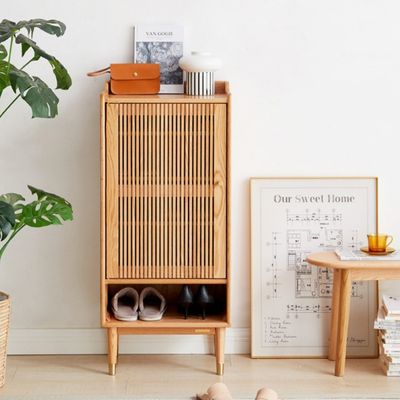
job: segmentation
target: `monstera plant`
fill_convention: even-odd
[[[38,30],[58,37],[64,34],[66,27],[62,22],[54,20],[32,19],[33,20],[14,22],[4,19],[0,24],[0,121],[6,112],[20,99],[27,103],[31,110],[33,118],[54,118],[58,113],[58,105],[59,101],[52,88],[43,80],[37,76],[32,75],[28,72],[30,64],[39,62],[47,63],[54,74],[56,85],[55,89],[68,90],[71,85],[71,79],[66,69],[57,58],[43,50],[33,39],[34,32]],[[21,194],[11,193],[0,195],[0,260],[11,241],[26,226],[36,228],[59,224],[73,218],[72,206],[69,202],[61,197],[30,186],[28,186],[35,200],[27,202]],[[4,386],[6,351],[6,345],[10,305],[9,296],[4,293],[0,292],[0,387]],[[15,51],[19,46],[21,55],[18,59],[18,66],[14,61]],[[4,130],[0,128],[0,139]],[[22,149],[18,149],[19,155]]]
[[[22,99],[30,106],[33,118],[54,118],[58,113],[58,99],[53,90],[40,78],[29,74],[26,70],[31,63],[42,61],[48,63],[52,70],[57,84],[56,89],[68,90],[71,85],[71,79],[66,69],[57,58],[49,54],[39,47],[33,39],[34,30],[39,30],[58,37],[64,34],[66,27],[62,22],[55,20],[34,19],[26,21],[13,22],[5,19],[0,24],[0,102],[6,90],[14,92],[14,98],[0,112],[0,119],[18,99]],[[63,221],[72,219],[72,209],[70,203],[60,197],[32,187],[28,186],[32,193],[38,197],[32,203],[23,204],[24,198],[20,194],[11,193],[0,196],[0,259],[9,243],[24,226],[38,227],[59,224]],[[16,46],[20,46],[22,66],[18,67],[12,62]]]
[[[54,74],[56,81],[56,89],[68,90],[71,85],[71,79],[66,69],[57,58],[49,54],[39,47],[33,39],[34,30],[40,30],[48,34],[57,36],[58,37],[64,34],[66,27],[62,22],[54,20],[33,19],[26,21],[13,22],[5,19],[0,24],[0,100],[5,89],[10,88],[14,93],[14,97],[4,108],[0,108],[0,119],[20,97],[29,105],[32,111],[32,117],[47,118],[54,118],[58,113],[58,99],[54,92],[43,80],[36,76],[30,75],[27,71],[27,67],[32,63],[40,61],[44,61],[48,63]],[[21,48],[22,65],[18,67],[12,62],[16,45]]]
[[[11,241],[23,228],[27,226],[35,228],[44,227],[51,225],[60,225],[63,221],[72,220],[73,216],[72,207],[70,203],[61,197],[30,186],[28,186],[32,194],[37,197],[34,201],[24,204],[25,199],[21,195],[14,193],[10,193],[0,196],[0,260],[5,250]]]

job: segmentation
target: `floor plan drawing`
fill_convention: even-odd
[[[312,252],[333,251],[338,247],[346,246],[357,249],[365,243],[366,235],[374,226],[373,213],[370,209],[371,203],[365,188],[340,186],[317,188],[307,184],[306,187],[263,187],[258,194],[259,219],[257,224],[259,236],[257,251],[259,273],[257,281],[252,283],[256,288],[261,302],[259,309],[260,321],[260,331],[259,344],[261,351],[271,355],[326,355],[327,351],[333,286],[333,275],[330,270],[313,267],[306,262],[307,256]],[[377,288],[365,282],[352,282],[351,322],[349,329],[349,355],[367,355],[375,351],[375,342],[370,326]],[[336,204],[331,204],[334,198]]]

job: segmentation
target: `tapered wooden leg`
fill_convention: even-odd
[[[341,273],[340,304],[338,319],[337,353],[336,357],[335,368],[335,376],[343,376],[344,374],[346,358],[346,351],[348,331],[349,317],[350,306],[351,288],[351,273],[347,270],[343,270]]]
[[[341,270],[335,268],[333,278],[333,284],[332,303],[331,320],[330,335],[329,348],[328,359],[334,361],[336,358],[337,341],[338,323],[339,310],[341,279]]]
[[[118,352],[118,341],[119,341],[117,328],[108,328],[108,359],[109,371],[109,375],[115,375],[116,371],[117,358]]]
[[[224,362],[225,340],[225,328],[216,328],[214,340],[215,348],[216,365],[217,375],[223,375],[224,373]]]

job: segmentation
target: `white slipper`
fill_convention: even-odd
[[[149,321],[154,321],[161,320],[166,309],[166,301],[164,297],[155,289],[151,287],[147,287],[141,291],[139,302],[139,316],[140,320]]]
[[[256,396],[256,400],[279,400],[278,397],[277,393],[273,390],[266,388],[262,388],[260,389],[259,389]]]
[[[139,296],[137,291],[133,288],[129,287],[125,287],[116,293],[112,299],[111,307],[114,315],[116,319],[124,321],[134,321],[138,319],[138,310]]]

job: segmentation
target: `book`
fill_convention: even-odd
[[[378,329],[393,330],[395,329],[400,330],[400,320],[386,318],[383,308],[383,306],[381,306],[378,311],[377,317],[374,322],[374,329]]]
[[[156,24],[142,24],[134,26],[134,63],[153,63],[160,64],[160,93],[183,93],[183,72],[179,66],[179,60],[183,55],[183,36],[184,34],[183,27],[178,25]]]
[[[383,363],[386,368],[391,370],[394,371],[400,371],[400,364],[396,363],[393,363],[389,361],[388,360],[386,357],[380,356],[380,360],[382,364]]]
[[[400,353],[400,344],[392,344],[384,343],[383,341],[382,346],[386,354],[387,351],[388,353],[393,352]]]
[[[382,366],[382,368],[385,374],[389,377],[399,377],[400,375],[400,371],[393,371],[389,370],[384,366]]]
[[[400,366],[400,357],[391,356],[386,354],[381,353],[380,358],[384,360],[385,362],[393,364],[399,364]]]
[[[382,354],[388,357],[396,358],[400,358],[400,349],[390,348],[385,348],[383,343],[378,339],[380,354]]]
[[[399,344],[400,346],[400,337],[395,337],[395,338],[388,336],[384,335],[380,332],[379,336],[384,344]]]
[[[382,303],[384,311],[386,316],[390,316],[397,317],[400,319],[400,299],[395,297],[384,294],[382,296]]]
[[[381,366],[383,370],[387,376],[400,376],[400,365],[388,363],[381,359]]]
[[[396,251],[390,254],[385,255],[381,255],[373,256],[375,255],[370,255],[360,250],[353,249],[345,247],[341,248],[335,248],[335,252],[341,261],[400,261],[400,252]]]
[[[400,340],[400,330],[398,329],[381,329],[380,331],[380,335],[387,340]]]

